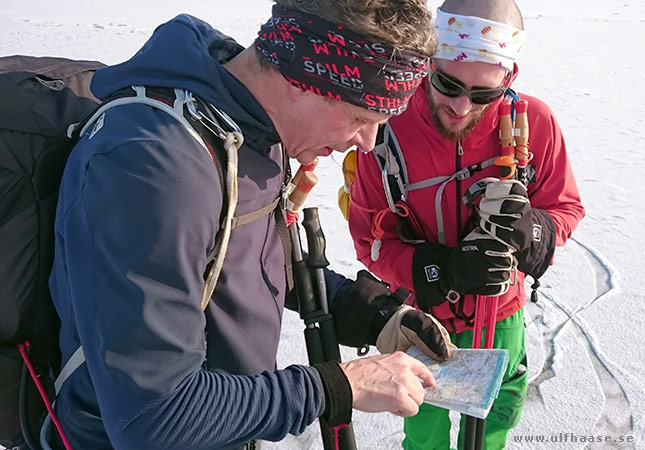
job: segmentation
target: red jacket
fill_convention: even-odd
[[[461,168],[487,160],[500,154],[498,127],[498,106],[501,100],[492,105],[477,127],[461,142],[462,154],[458,150],[458,144],[442,138],[434,126],[426,99],[427,79],[411,100],[407,110],[401,115],[390,119],[390,124],[400,144],[411,183],[438,176],[450,176]],[[547,210],[554,219],[557,234],[556,245],[564,245],[584,215],[584,210],[566,151],[562,134],[553,113],[548,106],[536,98],[521,94],[521,98],[528,101],[529,147],[534,156],[530,164],[536,167],[536,179],[527,188],[532,207]],[[349,217],[349,226],[355,245],[358,258],[372,272],[395,288],[401,286],[413,292],[412,269],[413,245],[402,242],[394,231],[397,218],[393,213],[385,214],[381,227],[384,232],[377,261],[371,259],[372,229],[376,212],[388,208],[382,180],[375,157],[370,153],[358,155],[356,175],[351,187],[351,203]],[[468,220],[475,212],[465,206],[461,197],[474,182],[485,177],[499,177],[499,169],[493,165],[462,181],[454,180],[447,184],[441,202],[446,245],[455,246],[464,235]],[[437,223],[434,204],[438,185],[410,192],[406,201],[420,222],[427,240],[437,243]],[[474,316],[474,296],[465,296],[455,305],[445,302],[433,308],[432,312],[450,332],[461,332],[470,327],[463,317]],[[500,297],[497,321],[503,320],[518,311],[525,304],[524,274],[518,273],[518,282]]]

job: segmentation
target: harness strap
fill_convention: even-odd
[[[79,366],[85,361],[85,357],[84,352],[82,346],[79,346],[77,349],[68,360],[58,376],[54,384],[56,397],[61,389],[64,383]]]
[[[271,203],[257,210],[238,216],[233,217],[231,225],[232,229],[236,228],[243,225],[254,222],[260,218],[269,214],[275,209],[281,201],[281,197],[278,197]]]
[[[278,233],[281,239],[285,258],[285,269],[287,280],[287,287],[289,291],[294,287],[291,251],[291,244],[285,218],[282,212],[282,195],[271,203],[259,209],[240,216],[233,217],[231,226],[233,230],[238,227],[255,221],[275,211],[275,218]]]
[[[293,271],[293,267],[292,244],[290,239],[289,232],[285,217],[282,211],[284,210],[282,201],[280,204],[280,210],[275,212],[277,228],[282,244],[285,261],[285,268],[288,292],[290,292],[295,286]]]
[[[227,161],[226,182],[229,194],[228,199],[228,206],[224,222],[221,230],[222,234],[221,239],[217,240],[215,247],[216,251],[216,256],[207,277],[203,292],[201,306],[204,311],[213,294],[222,269],[225,255],[227,251],[231,233],[234,214],[238,199],[238,181],[237,177],[238,157],[238,151],[243,142],[243,136],[240,131],[234,131],[228,133],[224,142],[224,149],[228,157]]]
[[[394,134],[387,123],[383,135],[384,142],[376,146],[374,150],[374,155],[381,170],[381,175],[387,202],[390,211],[401,216],[403,212],[398,204],[399,200],[405,202],[408,192],[440,185],[435,196],[435,212],[437,224],[438,242],[445,245],[445,229],[441,204],[444,191],[448,183],[456,179],[460,181],[466,180],[476,173],[494,164],[496,157],[491,158],[463,168],[449,176],[443,176],[433,177],[413,183],[407,183],[407,170],[402,170],[400,164],[404,167],[404,160]],[[383,218],[379,217],[378,223],[375,223],[376,218],[373,219],[373,236],[376,240],[380,239],[378,231]],[[395,199],[389,182],[393,177],[401,195],[400,199]],[[394,147],[389,146],[390,139],[394,143]]]

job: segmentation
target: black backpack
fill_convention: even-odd
[[[0,444],[6,447],[19,446],[25,438],[29,447],[38,448],[36,442],[30,442],[30,436],[36,436],[45,414],[45,407],[20,355],[18,344],[28,342],[29,358],[50,399],[53,389],[53,381],[60,369],[60,353],[58,345],[59,320],[49,293],[48,282],[53,260],[54,242],[54,217],[63,168],[76,139],[67,137],[68,125],[84,120],[97,106],[98,100],[90,93],[89,84],[95,70],[104,65],[98,62],[22,56],[0,57],[0,164]]]

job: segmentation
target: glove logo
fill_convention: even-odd
[[[436,265],[430,265],[424,267],[425,275],[426,273],[426,278],[428,282],[434,282],[440,279],[440,271],[438,266]]]
[[[532,239],[539,242],[541,239],[542,229],[541,225],[537,224],[533,224],[532,235]]]

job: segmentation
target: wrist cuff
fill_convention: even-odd
[[[325,362],[313,366],[319,373],[322,381],[325,398],[325,409],[322,415],[328,426],[332,427],[344,424],[349,424],[351,421],[353,397],[351,386],[345,374],[337,362]]]
[[[427,311],[432,307],[438,305],[444,301],[448,292],[449,283],[447,279],[448,275],[444,269],[445,265],[444,261],[448,251],[446,246],[436,243],[431,243],[427,242],[416,246],[413,257],[412,268],[413,283],[415,294],[416,302],[422,310]]]
[[[518,268],[523,272],[531,276],[536,280],[542,276],[551,264],[555,252],[556,242],[556,230],[555,223],[551,215],[546,210],[534,209],[532,211],[534,225],[533,238],[529,247],[516,255],[519,263]],[[539,231],[539,235],[535,233],[536,226]]]

